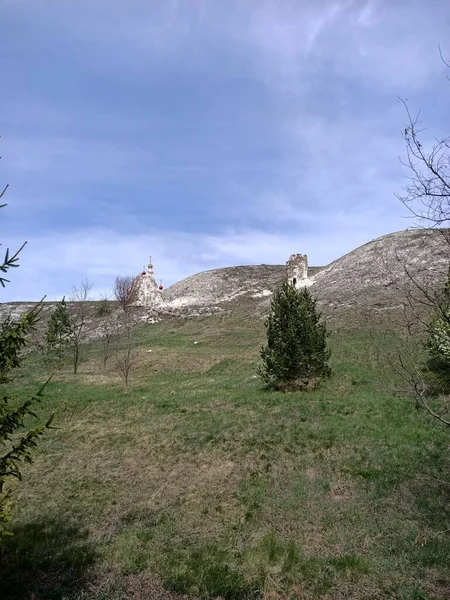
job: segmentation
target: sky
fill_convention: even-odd
[[[1,214],[1,243],[13,250],[27,240],[18,269],[10,272],[11,283],[1,292],[0,301],[59,299],[88,277],[96,298],[109,293],[116,276],[137,274],[152,256],[156,276],[166,287],[193,273],[225,266],[248,264],[282,264],[295,252],[308,254],[310,265],[325,265],[373,238],[412,226],[395,194],[407,183],[400,159],[406,152],[401,134],[407,119],[400,98],[406,99],[413,114],[421,109],[425,142],[450,133],[448,70],[439,57],[439,44],[444,56],[450,56],[450,2],[439,0],[226,0],[0,0],[0,73],[0,186],[9,184]]]

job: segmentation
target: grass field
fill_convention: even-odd
[[[128,395],[114,371],[101,371],[97,344],[92,344],[76,378],[67,367],[48,386],[41,416],[57,411],[55,426],[39,447],[34,464],[24,470],[24,481],[17,487],[13,534],[2,551],[2,600],[36,598],[112,600],[189,597],[237,599],[368,599],[381,598],[421,600],[450,597],[449,464],[449,434],[410,403],[389,393],[390,380],[378,363],[375,345],[392,343],[380,336],[342,330],[331,335],[333,376],[315,391],[284,394],[265,390],[255,375],[259,346],[264,338],[263,322],[240,315],[168,322],[136,329],[136,366]],[[44,377],[38,358],[30,355],[17,381],[18,394],[29,394]]]

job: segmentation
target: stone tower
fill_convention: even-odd
[[[306,285],[308,277],[308,260],[307,255],[297,254],[292,254],[289,259],[286,263],[286,267],[288,282],[295,287],[298,288],[304,287]]]
[[[152,260],[150,256],[149,264],[136,278],[136,282],[138,290],[137,293],[137,299],[135,303],[138,306],[144,306],[152,308],[158,308],[162,303],[162,285],[158,286],[154,276]]]

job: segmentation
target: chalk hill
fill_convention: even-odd
[[[445,280],[450,259],[450,245],[446,243],[442,230],[421,230],[417,229],[388,234],[363,245],[328,265],[323,267],[309,267],[306,283],[318,301],[319,307],[333,325],[359,327],[365,324],[381,323],[395,326],[395,320],[402,312],[405,301],[405,290],[410,287],[411,278],[432,290],[440,288]],[[151,323],[166,315],[193,316],[212,313],[223,310],[234,310],[245,303],[248,313],[260,317],[267,313],[271,296],[286,277],[286,265],[255,265],[251,266],[236,266],[206,271],[190,276],[166,289],[162,294],[162,304],[156,311],[140,306],[135,312],[138,321]],[[21,302],[0,304],[0,319],[11,313],[15,319],[25,310],[29,310],[34,304]],[[292,248],[292,252],[309,252],[299,241],[298,248]],[[52,309],[53,303],[45,303],[44,316]]]
[[[338,324],[343,324],[357,317],[355,325],[366,319],[389,320],[395,312],[401,311],[405,298],[405,290],[410,287],[410,277],[431,289],[438,289],[445,280],[450,258],[450,247],[445,241],[442,230],[428,230],[418,229],[398,232],[383,236],[361,246],[325,267],[309,267],[307,282],[322,311]],[[164,292],[164,299],[167,307],[179,311],[193,309],[197,307],[218,307],[232,304],[240,299],[255,299],[255,312],[265,312],[272,293],[286,277],[285,265],[261,265],[257,266],[238,266],[212,270],[193,275],[173,285]],[[292,250],[307,252],[307,248],[298,247]]]

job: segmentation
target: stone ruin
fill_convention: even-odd
[[[304,287],[308,282],[308,260],[307,255],[297,254],[292,254],[286,263],[286,267],[288,282],[295,287],[298,288]]]
[[[161,306],[163,302],[162,293],[163,289],[162,282],[158,285],[155,279],[154,274],[151,256],[146,270],[145,266],[142,272],[138,274],[135,281],[137,288],[137,299],[134,304],[137,306],[143,306],[153,308],[157,308]]]

